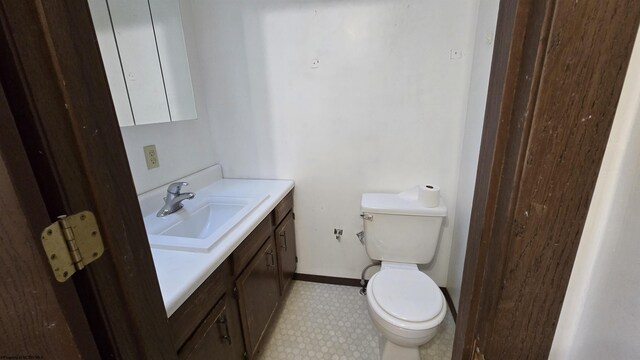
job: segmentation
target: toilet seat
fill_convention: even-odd
[[[416,268],[411,269],[403,268],[387,268],[373,275],[367,287],[368,298],[375,313],[391,325],[405,330],[423,330],[433,328],[439,325],[444,317],[446,306],[442,293],[434,281]]]

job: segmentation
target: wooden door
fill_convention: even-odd
[[[92,336],[102,358],[149,359],[171,359],[177,357],[169,330],[168,323],[137,198],[88,7],[86,1],[66,0],[0,1],[0,79],[13,119],[2,118],[2,122],[13,122],[26,157],[23,161],[10,163],[9,173],[31,171],[36,181],[19,195],[27,197],[40,193],[44,202],[48,222],[60,215],[89,210],[96,215],[106,250],[102,257],[74,275],[68,283],[53,285],[55,292],[64,289],[75,293],[81,302],[73,305],[74,311],[87,317],[90,330],[83,330],[86,336]],[[16,302],[27,302],[31,294],[22,293],[11,299]],[[12,135],[0,131],[0,144],[12,139]]]
[[[0,271],[2,275],[2,289],[0,293],[0,357],[15,358],[99,358],[98,349],[90,333],[88,322],[81,309],[81,304],[72,283],[58,283],[53,276],[40,242],[40,231],[51,223],[33,175],[29,168],[24,166],[28,161],[13,121],[13,116],[0,85],[0,185],[0,206],[2,213],[0,220]]]
[[[276,230],[276,237],[278,257],[278,263],[281,293],[283,293],[293,276],[297,266],[296,245],[295,230],[293,212],[289,212],[289,213],[278,227]]]
[[[271,235],[237,280],[237,287],[246,348],[250,359],[254,358],[260,342],[275,310],[279,300],[279,285],[274,236]]]
[[[620,94],[640,18],[640,0],[585,1],[519,0],[501,1],[472,213],[466,255],[453,356],[455,360],[470,359],[477,354],[489,359],[546,359],[549,353],[559,315]]]

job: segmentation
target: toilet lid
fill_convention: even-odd
[[[376,301],[384,311],[393,316],[402,320],[412,322],[422,322],[431,320],[437,316],[441,311],[443,306],[443,301],[441,291],[434,281],[425,274],[418,270],[392,269],[388,269],[378,272],[372,280],[371,287],[372,294]]]

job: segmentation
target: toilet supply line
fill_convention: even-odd
[[[361,274],[361,279],[360,283],[361,285],[361,289],[359,290],[359,294],[364,296],[365,294],[366,296],[366,284],[365,275],[367,270],[372,267],[381,265],[381,261],[378,261],[373,263],[366,266],[363,270]]]

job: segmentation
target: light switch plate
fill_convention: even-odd
[[[143,147],[146,162],[148,170],[149,169],[157,168],[160,166],[159,162],[159,158],[156,150],[156,146],[154,145],[148,145]]]

